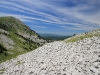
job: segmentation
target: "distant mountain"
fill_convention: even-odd
[[[61,35],[54,34],[42,33],[37,33],[41,36],[63,36]]]
[[[63,40],[70,37],[72,36],[66,36],[53,34],[47,34],[39,33],[40,36],[45,39],[54,40]]]
[[[47,41],[41,38],[36,32],[32,30],[22,22],[18,19],[10,16],[6,16],[8,17],[0,17],[0,58],[0,62],[2,62],[1,60],[3,59],[7,60],[5,59],[9,59],[23,53],[33,50],[40,46],[41,46],[45,43],[47,42]]]

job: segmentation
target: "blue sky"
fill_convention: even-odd
[[[13,16],[19,19],[32,29],[36,31],[38,33],[49,33],[63,35],[70,35],[77,34],[81,33],[86,32],[100,28],[100,0],[0,0],[0,16]]]

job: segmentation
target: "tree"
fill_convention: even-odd
[[[72,35],[75,36],[77,34]]]

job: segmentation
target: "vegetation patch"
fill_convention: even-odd
[[[5,45],[7,44],[4,42],[1,43],[0,41],[0,63],[1,63],[7,60],[17,57],[17,56],[31,51],[39,47],[40,46],[42,46],[45,42],[37,42],[36,39],[38,39],[38,41],[41,39],[42,39],[36,32],[32,30],[19,20],[13,17],[9,16],[5,17],[0,17],[0,35],[5,35],[7,38],[12,39],[9,41],[8,39],[7,43],[10,44],[6,47]],[[8,42],[10,42],[13,41],[14,44],[13,45]],[[12,46],[13,48],[8,47],[8,46]],[[0,39],[1,42],[3,40],[1,39]],[[31,38],[32,36],[33,38]],[[34,38],[35,36],[36,38]]]
[[[21,64],[22,63],[19,59],[16,64],[17,65]]]
[[[4,53],[2,52],[7,51],[7,49],[0,44],[0,53]]]
[[[64,40],[66,43],[75,42],[80,41],[78,40],[82,40],[86,38],[92,38],[94,36],[98,36],[96,37],[100,36],[100,32],[98,31],[92,31],[94,32],[90,32],[79,35],[76,35],[68,39]]]
[[[6,69],[4,68],[0,70],[0,74],[3,74]]]

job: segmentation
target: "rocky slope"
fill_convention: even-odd
[[[98,36],[96,37],[100,36],[100,29],[96,29],[98,30],[94,30],[90,32],[86,32],[81,34],[75,35],[70,38],[63,40],[68,43],[69,42],[76,42],[80,40],[82,40],[86,38],[90,38],[94,36]]]
[[[39,47],[40,46],[42,46],[45,42],[46,44],[46,40],[42,39],[36,32],[32,30],[19,20],[16,18],[9,16],[5,16],[7,17],[0,17],[0,62],[4,61],[11,58],[15,57],[20,54],[33,50]]]
[[[66,44],[65,42],[61,41],[54,42],[45,44],[45,45],[31,52],[21,55],[14,59],[12,59],[8,61],[4,62],[0,64],[0,71],[1,75],[100,75],[100,37],[98,36],[93,36],[90,38],[85,38],[81,40],[75,42],[71,42]]]

